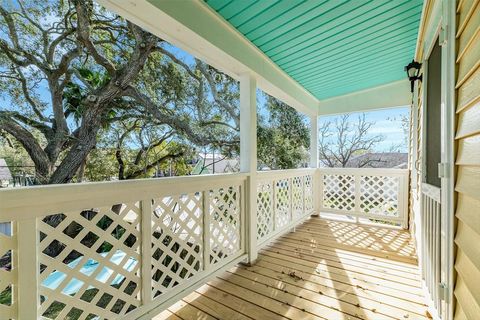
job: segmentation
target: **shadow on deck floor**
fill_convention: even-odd
[[[362,225],[315,218],[311,218],[291,232],[265,247],[259,254],[259,258],[252,267],[236,266],[197,290],[154,318],[155,320],[166,319],[296,319],[428,319],[421,287],[419,271],[416,262],[415,248],[408,231],[376,226]]]

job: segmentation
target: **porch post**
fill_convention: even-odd
[[[256,78],[250,73],[245,73],[240,76],[240,171],[249,174],[246,193],[246,219],[245,224],[246,228],[246,248],[248,256],[248,264],[253,263],[257,257],[257,198],[257,183],[256,179],[257,171],[257,119],[256,96]]]
[[[311,127],[310,135],[310,168],[315,168],[316,170],[313,176],[312,186],[313,192],[314,208],[314,212],[311,216],[318,216],[320,209],[320,200],[321,194],[319,193],[320,173],[318,167],[318,161],[319,163],[318,157],[319,153],[318,152],[318,116],[313,114],[310,118],[310,129]]]
[[[313,168],[318,168],[318,119],[317,115],[313,115],[315,116],[310,116],[310,125],[311,129],[310,136],[310,167]]]

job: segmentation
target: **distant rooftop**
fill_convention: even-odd
[[[235,159],[225,158],[222,154],[203,153],[199,153],[199,159],[196,165],[192,170],[192,174],[207,174],[224,173],[235,172],[239,170],[239,160]]]
[[[367,153],[356,157],[352,159],[347,163],[346,167],[353,168],[362,168],[360,167],[369,168],[391,168],[406,169],[408,165],[408,153],[390,152],[386,152],[384,153]]]

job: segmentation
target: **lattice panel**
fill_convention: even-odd
[[[67,215],[60,214],[48,216],[37,222],[40,235],[39,255],[40,269],[40,299],[41,303],[40,314],[46,319],[76,319],[117,318],[140,306],[139,293],[141,281],[139,276],[140,262],[140,235],[139,231],[140,213],[139,202],[122,204],[79,212],[72,212]]]
[[[305,208],[305,212],[307,213],[313,211],[314,207],[314,203],[313,184],[313,176],[309,175],[305,176],[304,177],[304,190]]]
[[[303,186],[304,188],[303,176],[296,176],[298,177],[293,177],[291,180],[292,192],[292,204],[293,216],[295,217],[299,217],[303,215],[304,211],[304,207]]]
[[[239,251],[241,246],[241,233],[240,218],[241,214],[240,201],[240,190],[239,186],[228,187],[211,190],[209,194],[210,234],[210,263],[214,264],[219,262]]]
[[[355,179],[353,175],[329,174],[323,174],[323,207],[333,209],[347,211],[353,211],[355,207]]]
[[[267,182],[259,182],[257,189],[257,239],[262,239],[272,233],[274,228],[273,221],[274,221],[273,217],[274,213],[273,206],[273,183],[269,181]]]
[[[153,223],[152,232],[152,279],[154,296],[160,295],[170,289],[187,280],[202,269],[203,261],[203,228],[202,193],[192,193],[178,196],[165,197],[154,201],[152,219]]]
[[[16,275],[12,272],[13,266],[13,259],[12,254],[16,249],[16,235],[10,236],[0,233],[0,319],[16,319],[17,311],[16,299],[13,298],[13,292],[12,288],[16,283]]]
[[[398,177],[381,176],[361,176],[360,183],[360,208],[362,212],[387,216],[399,216],[398,207],[399,179]]]
[[[276,229],[280,228],[286,225],[290,222],[291,217],[290,216],[290,187],[291,187],[289,178],[275,181],[276,188],[275,186],[275,224]]]

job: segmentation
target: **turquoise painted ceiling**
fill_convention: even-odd
[[[422,0],[357,0],[205,0],[205,2],[262,51],[284,71],[319,99],[334,97],[407,78],[403,68],[413,59],[422,7]]]

